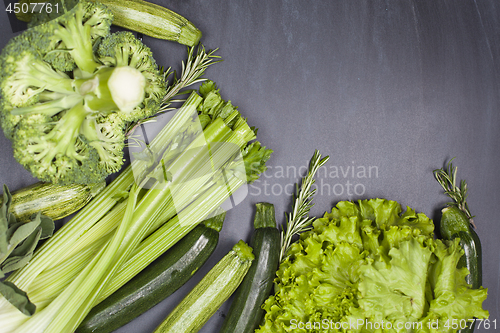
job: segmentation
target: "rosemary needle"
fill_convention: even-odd
[[[311,190],[311,186],[315,183],[314,177],[319,168],[327,162],[329,158],[328,156],[322,158],[318,150],[316,150],[310,162],[308,173],[302,180],[300,188],[298,184],[296,184],[296,195],[292,204],[292,212],[286,215],[286,227],[282,227],[281,234],[281,241],[280,262],[283,260],[291,245],[293,236],[311,228],[311,225],[315,218],[308,216],[309,212],[313,205],[312,202],[312,198],[316,191],[316,189]]]
[[[465,213],[471,224],[475,229],[475,225],[473,221],[473,217],[470,212],[468,206],[466,199],[467,197],[467,184],[465,180],[461,181],[459,187],[457,184],[457,180],[456,176],[457,172],[457,167],[453,167],[452,162],[454,158],[452,158],[448,163],[446,170],[444,168],[440,169],[437,169],[433,171],[435,177],[438,182],[442,187],[447,195],[454,201],[446,203],[452,206],[456,206]]]

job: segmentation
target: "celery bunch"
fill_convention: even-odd
[[[36,252],[30,264],[10,276],[7,280],[27,292],[28,296],[38,309],[31,318],[21,313],[3,298],[0,298],[0,320],[4,332],[73,332],[92,307],[110,295],[163,253],[219,207],[242,186],[257,179],[263,171],[272,151],[261,146],[256,140],[256,130],[248,126],[247,121],[231,103],[223,100],[213,82],[207,81],[200,86],[199,93],[193,92],[174,116],[147,147],[122,173]]]

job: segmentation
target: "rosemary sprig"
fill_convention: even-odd
[[[315,183],[314,177],[319,168],[325,164],[328,161],[329,157],[327,156],[322,159],[318,150],[316,150],[310,162],[308,173],[302,180],[300,188],[297,182],[296,187],[296,192],[297,196],[294,195],[294,201],[292,204],[292,212],[286,215],[286,226],[281,229],[281,241],[280,262],[283,260],[291,245],[293,236],[311,228],[311,224],[316,218],[308,216],[310,210],[313,206],[312,202],[312,198],[316,191],[316,189],[311,190],[311,186]]]
[[[464,212],[473,227],[475,228],[473,217],[468,207],[467,198],[467,184],[465,180],[461,180],[460,185],[457,185],[457,180],[456,176],[457,172],[457,167],[453,167],[452,162],[454,158],[452,158],[448,163],[446,170],[444,168],[440,169],[437,169],[433,171],[435,177],[438,182],[442,187],[447,195],[454,201],[446,203],[451,206],[455,206]]]
[[[176,96],[187,93],[183,89],[194,84],[205,81],[207,79],[201,77],[209,65],[222,61],[219,56],[213,55],[218,49],[206,51],[203,45],[197,47],[196,57],[194,51],[194,47],[188,47],[188,55],[186,61],[182,61],[181,77],[177,78],[176,72],[172,71],[170,66],[164,73],[166,81],[170,75],[173,75],[173,80],[167,88],[159,113],[168,110],[171,103],[177,101],[171,99]]]
[[[173,74],[172,82],[169,83],[162,100],[162,104],[156,115],[166,111],[172,110],[171,104],[175,102],[183,102],[183,99],[173,99],[177,96],[189,93],[191,91],[184,89],[192,85],[205,81],[206,79],[202,77],[208,67],[212,64],[222,61],[219,56],[214,54],[218,49],[206,51],[204,47],[200,44],[198,47],[187,47],[188,52],[187,59],[182,62],[181,76],[177,79],[176,71],[172,71],[171,67],[167,68],[163,73],[166,82]],[[142,124],[154,120],[154,115],[153,117],[141,120],[130,125],[126,132],[128,137],[132,134],[135,129]]]

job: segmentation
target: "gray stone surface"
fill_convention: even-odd
[[[317,180],[318,190],[312,214],[320,216],[339,200],[381,197],[395,200],[437,219],[439,210],[447,200],[431,172],[455,156],[460,178],[465,178],[469,185],[469,203],[483,247],[483,285],[489,289],[489,296],[484,305],[490,312],[490,320],[499,319],[500,228],[496,211],[499,201],[500,175],[498,171],[500,135],[498,129],[500,122],[500,6],[496,0],[410,0],[254,1],[186,0],[182,1],[155,1],[189,18],[204,34],[201,41],[207,49],[220,48],[217,52],[225,61],[208,68],[206,76],[217,83],[224,98],[232,101],[259,131],[259,141],[276,151],[269,162],[269,170],[250,187],[247,199],[228,214],[219,245],[210,262],[197,273],[189,284],[148,312],[116,332],[121,333],[150,333],[182,297],[239,239],[249,240],[255,202],[266,201],[275,204],[278,222],[284,222],[284,212],[291,210],[291,187],[304,171],[316,148],[331,159]],[[0,181],[13,190],[36,181],[13,159],[9,141],[0,133]],[[145,37],[145,41],[152,49],[159,64],[179,68],[186,51],[184,46]],[[229,305],[227,301],[200,332],[217,332]],[[13,34],[4,10],[0,14],[0,48]]]

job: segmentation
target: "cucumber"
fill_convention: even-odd
[[[207,274],[182,300],[161,324],[156,329],[153,333],[193,333],[198,331],[239,286],[245,275],[248,271],[254,258],[251,247],[241,240],[207,273]]]
[[[460,245],[464,250],[464,254],[460,259],[457,265],[457,268],[467,267],[469,271],[469,275],[466,276],[466,282],[471,285],[473,289],[479,289],[482,285],[482,254],[481,243],[477,234],[471,226],[469,219],[462,210],[454,206],[443,208],[440,224],[440,231],[443,239],[451,240],[456,238],[460,238]],[[469,333],[474,331],[475,325],[475,320],[471,326],[460,330],[457,332],[464,333]]]
[[[15,216],[18,222],[26,222],[30,221],[33,214],[40,213],[54,220],[59,220],[76,212],[84,206],[106,186],[105,181],[99,183],[88,185],[75,184],[61,185],[43,182],[38,182],[34,184],[16,191],[12,193],[12,200],[10,208],[11,213]]]
[[[86,333],[93,332],[106,333],[114,331],[148,310],[170,295],[188,281],[194,274],[209,258],[217,246],[220,231],[225,217],[225,212],[198,225],[187,235],[135,277],[115,292],[93,308],[77,329],[75,333]]]
[[[273,283],[279,263],[280,245],[280,233],[276,226],[274,206],[268,203],[257,203],[254,224],[255,229],[249,245],[253,248],[254,252],[255,258],[249,270],[235,294],[234,299],[228,312],[226,318],[220,331],[222,333],[247,333],[254,332],[259,326],[264,314],[264,310],[260,307],[269,296],[273,287]]]

